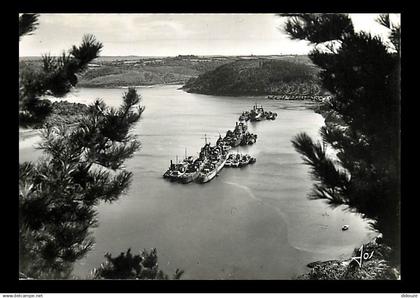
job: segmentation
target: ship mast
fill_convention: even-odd
[[[205,145],[207,145],[207,135],[205,133],[204,139],[205,141]],[[203,139],[202,137],[201,139]]]

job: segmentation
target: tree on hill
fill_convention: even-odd
[[[64,52],[61,56],[57,57],[46,55],[42,56],[42,67],[39,69],[28,67],[20,68],[19,77],[19,118],[20,126],[26,127],[29,126],[40,127],[52,110],[50,101],[45,99],[41,99],[42,96],[48,95],[52,95],[56,97],[61,97],[65,95],[76,85],[78,80],[76,75],[87,69],[88,64],[94,59],[98,57],[103,45],[96,40],[94,36],[89,34],[84,36],[80,46],[74,46],[69,50],[68,54]],[[19,38],[32,33],[38,27],[39,14],[22,14],[19,18]]]
[[[345,205],[366,217],[374,220],[373,227],[382,233],[384,241],[395,249],[395,256],[399,257],[400,229],[400,168],[399,164],[400,132],[399,114],[400,98],[400,27],[390,23],[388,15],[381,15],[379,22],[390,30],[390,44],[388,45],[378,37],[362,32],[355,32],[350,18],[344,14],[280,14],[288,17],[284,30],[294,39],[303,39],[315,44],[315,48],[310,54],[311,61],[322,69],[320,75],[323,85],[332,95],[332,99],[321,108],[326,123],[321,129],[322,143],[315,142],[305,133],[298,134],[291,142],[307,164],[311,166],[313,176],[319,181],[315,186],[312,199],[326,199],[332,206]],[[327,146],[336,150],[338,161],[333,161],[326,153]]]
[[[318,69],[310,65],[283,60],[270,60],[264,61],[256,59],[249,60],[241,60],[225,64],[188,81],[183,88],[188,92],[219,95],[263,95],[273,93],[273,90],[278,89],[291,83],[300,83],[308,86],[317,85],[317,77]]]

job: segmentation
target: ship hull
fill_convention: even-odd
[[[195,180],[199,183],[206,183],[212,180],[224,166],[227,160],[227,155],[223,160],[214,170],[209,173],[205,174],[199,174],[197,180]]]
[[[179,181],[184,184],[187,184],[192,182],[198,177],[199,173],[199,171],[196,172],[187,174],[185,174],[181,177]]]
[[[182,176],[182,175],[178,176],[170,176],[169,178],[171,182],[176,182],[180,180]]]

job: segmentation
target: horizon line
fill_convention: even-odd
[[[193,54],[189,54],[167,55],[153,55],[155,56],[149,55],[102,55],[94,59],[102,58],[111,57],[140,57],[138,58],[147,57],[163,57],[161,58],[168,57],[190,56],[201,57],[251,57],[272,56],[308,56],[308,54],[289,53],[291,54],[234,54],[230,55],[216,54],[201,55]],[[19,58],[34,57],[38,57],[40,58],[45,55],[26,55],[24,56],[19,56]],[[53,57],[57,57],[62,55],[50,55]]]

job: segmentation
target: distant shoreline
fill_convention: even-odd
[[[19,128],[19,150],[20,150],[32,147],[34,148],[35,145],[38,144],[41,139],[41,129],[25,129]]]
[[[38,136],[40,132],[40,129],[35,129],[29,128],[31,129],[24,128],[26,129],[20,128],[19,129],[19,142],[24,141],[30,138]]]
[[[116,56],[101,56],[95,59],[94,62],[100,60],[118,61],[119,60],[134,60],[153,59],[174,58],[178,57],[183,58],[220,58],[227,57],[232,58],[230,57],[247,58],[271,58],[276,57],[281,58],[288,57],[303,56],[307,56],[307,54],[279,54],[273,53],[275,54],[269,54],[255,55],[249,54],[239,55],[224,55],[220,54],[210,55],[204,55],[184,54],[165,56],[167,55],[161,56],[144,56],[138,55]],[[19,59],[26,60],[42,60],[42,55],[40,56],[19,56]]]
[[[182,86],[185,84],[182,82],[175,82],[171,83],[161,83],[153,84],[133,85],[115,85],[111,84],[99,85],[83,84],[83,83],[77,85],[77,88],[90,88],[95,89],[93,88],[112,89],[126,89],[130,87],[139,88],[143,88],[147,87],[149,88],[153,87],[166,86]]]

